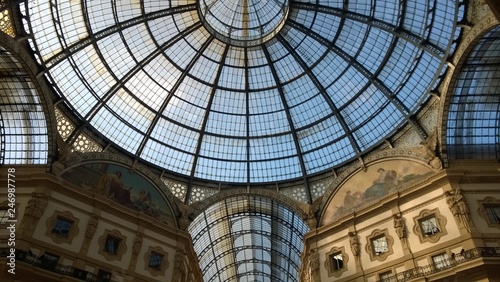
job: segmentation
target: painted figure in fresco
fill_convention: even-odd
[[[120,171],[116,171],[115,174],[105,174],[101,176],[97,185],[96,189],[98,194],[106,195],[121,204],[126,205],[131,205],[133,204],[130,197],[131,195],[130,190],[133,188],[129,187],[126,187],[122,184],[121,179],[122,174]]]
[[[133,204],[130,197],[131,195],[130,190],[133,188],[129,187],[125,187],[122,183],[120,179],[122,175],[120,171],[117,171],[115,175],[118,177],[112,179],[110,186],[109,196],[117,201],[118,203],[126,205],[131,205]]]
[[[393,170],[387,171],[380,167],[377,171],[379,174],[379,178],[374,181],[372,186],[368,188],[365,192],[364,197],[365,199],[370,198],[378,198],[383,196],[387,194],[396,187],[397,183],[397,172]]]

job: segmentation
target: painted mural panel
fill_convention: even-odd
[[[91,163],[78,166],[67,171],[62,174],[63,179],[84,189],[91,190],[108,198],[122,205],[155,218],[166,223],[172,223],[173,219],[172,213],[169,205],[158,191],[150,182],[140,175],[131,171],[127,168],[114,164],[106,163]]]
[[[434,173],[431,169],[421,164],[407,161],[395,161],[397,160],[379,163],[369,166],[366,172],[360,172],[354,175],[343,185],[339,189],[328,205],[322,218],[322,225],[327,224],[342,216],[346,215],[369,205],[382,197],[392,194],[397,191],[429,176]]]

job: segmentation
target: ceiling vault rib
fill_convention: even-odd
[[[250,137],[251,133],[250,126],[250,92],[249,94],[250,88],[249,76],[248,53],[248,48],[244,47],[244,56],[245,84],[246,106],[246,154],[247,166],[246,164],[247,173],[246,177],[248,186],[251,182],[251,146]]]
[[[104,38],[128,28],[145,22],[163,17],[186,12],[196,10],[196,4],[191,4],[187,5],[179,6],[161,10],[147,14],[119,23],[116,25],[91,34],[86,38],[78,42],[68,46],[63,50],[45,61],[44,64],[45,70],[49,70],[56,65],[78,52]],[[88,26],[88,18],[85,21]]]
[[[193,182],[193,178],[195,175],[196,168],[199,157],[199,154],[201,150],[202,142],[204,136],[206,132],[206,126],[208,122],[209,114],[209,110],[212,106],[215,95],[217,89],[215,86],[211,89],[209,100],[207,104],[205,116],[204,116],[200,131],[200,135],[198,141],[197,140],[196,152],[195,152],[189,181],[186,193],[185,203],[189,204],[190,195],[192,190]],[[226,45],[226,47],[221,58],[214,81],[214,85],[217,85],[220,79],[229,48],[229,45]],[[211,40],[213,40],[214,36],[211,36]]]
[[[282,104],[286,114],[287,120],[291,130],[291,135],[292,135],[300,165],[302,176],[304,183],[304,188],[306,189],[307,201],[310,204],[312,204],[312,197],[310,189],[308,184],[307,173],[303,156],[297,132],[294,125],[293,120],[291,116],[290,109],[286,100],[285,94],[280,80],[275,67],[272,61],[272,58],[266,45],[262,45],[262,49],[266,57],[270,69],[273,77],[276,83],[278,92],[279,92]]]
[[[184,80],[188,75],[189,72],[196,63],[202,54],[205,49],[209,46],[213,39],[212,35],[205,41],[196,54],[190,61],[189,63],[176,81],[169,93],[162,103],[150,125],[144,135],[144,137],[137,151],[136,156],[140,156],[146,144],[146,143],[155,127],[155,126],[172,98],[180,86],[184,81]]]
[[[399,111],[404,118],[415,130],[419,135],[423,130],[421,126],[411,113],[411,110],[382,82],[375,76],[380,72],[381,68],[385,65],[385,61],[382,62],[380,67],[375,73],[371,73],[368,69],[361,64],[353,57],[348,54],[320,35],[306,28],[303,25],[291,20],[287,22],[291,26],[313,38],[321,44],[334,52],[357,70],[383,94]],[[324,96],[329,97],[325,89]],[[384,59],[385,60],[389,59],[387,55]],[[352,127],[352,131],[356,130]]]
[[[97,113],[100,108],[105,107],[106,104],[113,95],[119,89],[132,77],[138,72],[146,65],[159,55],[165,50],[170,47],[183,38],[188,34],[192,32],[201,26],[201,23],[196,23],[181,32],[166,42],[156,50],[146,57],[120,79],[117,79],[117,83],[114,84],[92,108],[85,117],[86,122],[81,124],[73,133],[80,131],[87,127],[92,119]],[[128,121],[121,119],[126,124],[128,124]]]
[[[312,82],[321,94],[327,103],[337,119],[349,140],[352,148],[356,154],[356,156],[360,156],[361,152],[361,149],[352,135],[349,127],[343,116],[340,113],[337,107],[328,94],[326,90],[323,86],[313,74],[311,70],[300,56],[292,47],[289,42],[290,39],[286,38],[282,36],[278,36],[278,39],[287,50],[296,60],[306,73]]]
[[[291,1],[291,7],[301,9],[324,13],[359,22],[385,31],[393,35],[406,40],[418,48],[427,52],[438,58],[442,58],[445,54],[445,50],[423,38],[409,31],[402,28],[402,24],[397,26],[372,18],[372,17],[336,8],[320,5]]]

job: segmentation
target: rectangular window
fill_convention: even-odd
[[[73,223],[72,221],[59,217],[57,217],[52,229],[52,233],[56,234],[59,236],[64,237],[68,237],[68,235]]]
[[[55,270],[56,267],[58,263],[59,257],[59,256],[48,253],[44,253],[40,258],[40,266],[45,269],[50,270]]]
[[[424,237],[427,237],[432,236],[440,232],[440,229],[437,221],[435,216],[431,214],[431,216],[426,217],[419,220],[422,232]]]
[[[155,252],[151,252],[149,259],[149,267],[156,269],[160,269],[161,268],[161,264],[163,259],[163,255],[159,254]]]
[[[372,248],[374,255],[379,255],[388,251],[389,250],[388,248],[387,241],[385,236],[378,236],[380,237],[376,237],[371,240],[372,246]]]
[[[451,264],[446,253],[444,253],[432,257],[433,263],[436,269],[439,270],[445,269],[450,267],[451,265]]]
[[[100,269],[99,270],[97,276],[97,281],[100,282],[106,282],[110,281],[111,277],[111,273],[107,271]]]
[[[7,219],[8,221],[9,217],[8,209],[4,208],[0,208],[0,225],[4,225],[7,224]]]
[[[379,275],[380,282],[387,282],[391,281],[392,272],[391,271],[387,271],[389,272],[385,272],[380,274]]]
[[[490,224],[500,224],[500,204],[484,204],[484,208],[486,212],[487,217]]]
[[[329,256],[330,262],[330,266],[332,271],[336,271],[341,269],[344,267],[343,264],[343,258],[341,253],[339,252],[337,253],[332,254]]]
[[[104,251],[109,253],[115,255],[117,254],[119,245],[121,240],[115,237],[108,235],[105,242]]]

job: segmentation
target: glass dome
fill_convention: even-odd
[[[458,33],[456,23],[461,12],[457,1],[284,1],[220,0],[210,1],[31,1],[21,4],[21,16],[28,18],[24,26],[37,59],[44,69],[46,77],[62,100],[81,120],[81,127],[94,129],[107,140],[134,157],[166,170],[193,178],[230,183],[265,183],[304,178],[327,170],[358,158],[408,123],[414,123],[414,116],[443,72]]]

